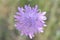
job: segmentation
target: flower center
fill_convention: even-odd
[[[25,22],[26,26],[29,26],[30,27],[34,25],[35,23],[34,22],[34,18],[33,20],[30,16],[29,18],[25,18]]]

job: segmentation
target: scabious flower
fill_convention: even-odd
[[[21,32],[21,35],[25,35],[30,37],[32,39],[33,38],[35,34],[42,32],[43,32],[43,27],[46,26],[44,19],[45,21],[46,19],[46,15],[45,17],[46,12],[43,12],[39,11],[38,6],[36,4],[35,7],[31,7],[30,5],[25,5],[23,9],[23,7],[18,7],[18,13],[17,11],[14,17],[15,19],[15,26],[18,31]]]

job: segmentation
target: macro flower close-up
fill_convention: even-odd
[[[14,17],[15,19],[15,26],[18,31],[21,32],[21,35],[25,35],[30,37],[31,40],[33,38],[35,34],[42,32],[44,32],[43,29],[44,26],[46,26],[45,21],[47,19],[45,13],[46,15],[46,12],[42,12],[39,10],[37,5],[36,5],[33,7],[31,7],[30,5],[26,5],[23,7],[18,7],[18,13],[17,11]]]
[[[60,40],[60,0],[0,0],[0,40]]]

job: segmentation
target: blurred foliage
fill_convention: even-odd
[[[46,21],[47,27],[44,27],[44,33],[42,33],[35,35],[35,36],[32,40],[60,40],[60,0],[0,0],[0,40],[30,40],[32,39],[28,39],[30,38],[25,36],[20,36],[18,31],[15,29],[14,24],[14,18],[13,17],[17,10],[18,5],[19,6],[24,7],[22,6],[30,4],[31,6],[38,5],[38,6],[41,10],[42,11],[46,11],[47,12],[46,17],[47,15],[47,20]]]

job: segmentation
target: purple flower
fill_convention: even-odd
[[[32,39],[33,36],[34,38],[34,35],[38,33],[43,32],[43,27],[47,25],[45,24],[44,20],[46,20],[46,15],[45,17],[46,12],[43,12],[39,11],[37,4],[35,7],[31,7],[30,5],[25,5],[23,9],[23,7],[18,7],[18,13],[17,11],[15,16],[14,16],[16,23],[15,21],[15,26],[18,31],[21,32],[21,35],[25,35],[30,37]]]

